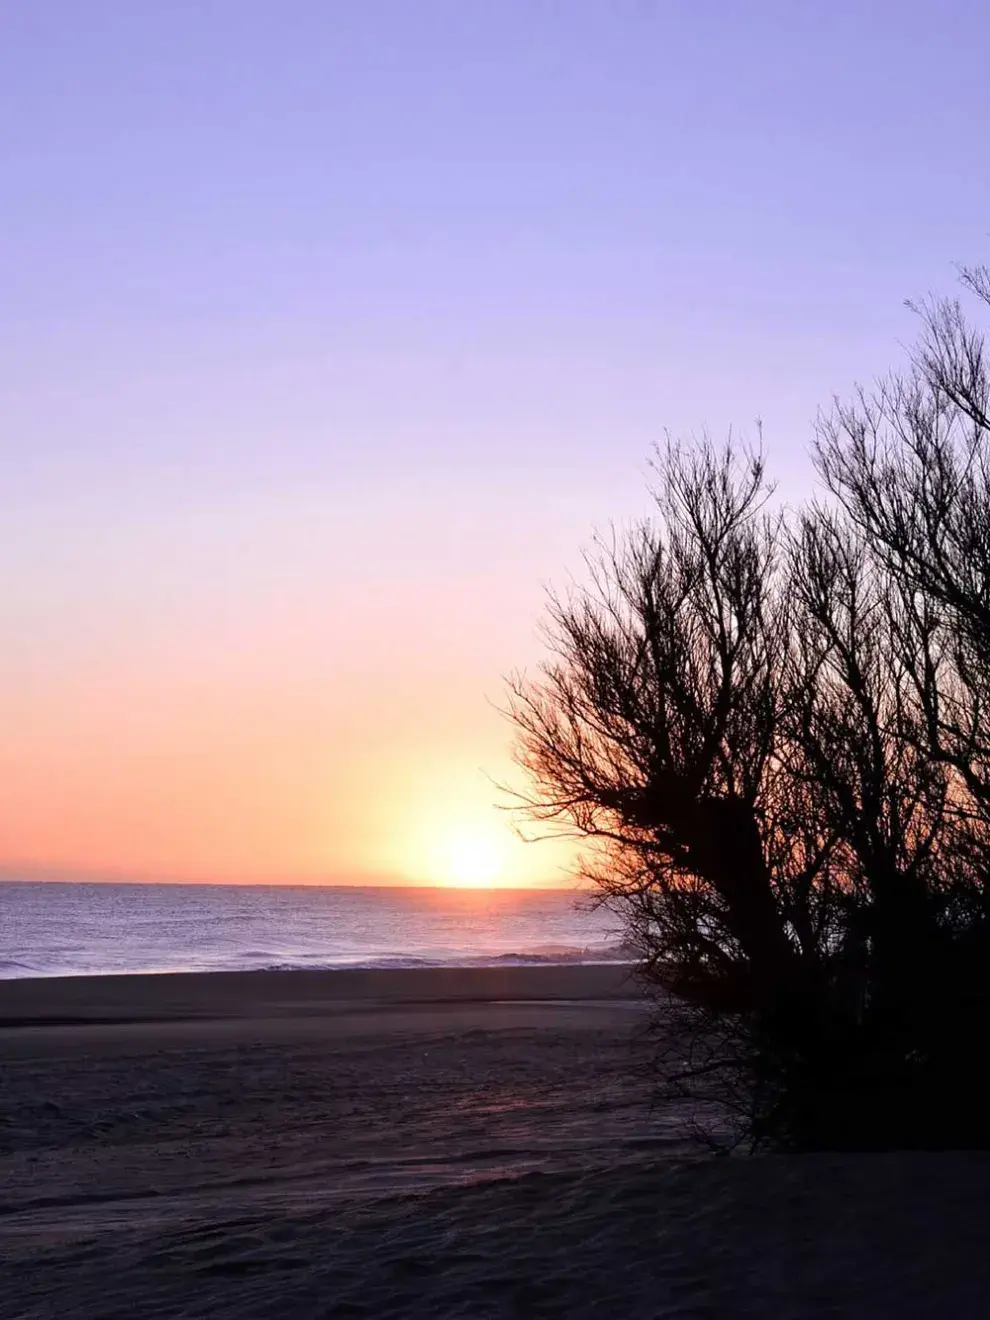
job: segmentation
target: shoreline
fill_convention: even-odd
[[[469,967],[360,968],[137,973],[9,979],[0,982],[0,1028],[110,1022],[172,1021],[336,1014],[350,1006],[424,1006],[452,1004],[630,1000],[642,998],[633,963],[598,963],[590,964],[540,964]]]
[[[151,966],[119,969],[51,971],[30,970],[19,974],[0,974],[0,988],[9,983],[56,981],[95,981],[110,978],[276,974],[398,973],[443,971],[466,972],[508,969],[614,967],[624,969],[636,968],[638,961],[630,956],[566,956],[555,958],[509,954],[475,959],[439,961],[400,956],[336,964],[278,962],[262,965],[230,966]]]
[[[343,1041],[373,1035],[389,1040],[422,1033],[507,1030],[515,1027],[547,1031],[609,1016],[638,1019],[648,1003],[629,966],[610,964],[593,966],[540,966],[485,968],[412,968],[377,970],[206,972],[24,979],[0,982],[0,1059],[78,1055],[157,1048],[180,1049],[258,1045],[288,1047],[321,1040],[335,1050]]]

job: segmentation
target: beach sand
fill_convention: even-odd
[[[965,1153],[721,1160],[698,1157],[680,1138],[680,1114],[650,1108],[645,1009],[625,969],[613,966],[103,977],[0,982],[0,1315],[57,1317],[562,1316],[631,1317],[976,1317],[990,1314],[990,1271],[983,1242],[990,1204],[990,1157]]]

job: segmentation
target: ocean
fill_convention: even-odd
[[[572,891],[26,882],[0,882],[0,979],[137,972],[202,971],[266,969],[434,966],[621,961],[627,959],[614,916],[590,909],[589,896]]]

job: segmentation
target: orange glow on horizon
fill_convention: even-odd
[[[58,667],[56,649],[0,687],[4,739],[0,743],[0,870],[7,874],[213,883],[422,885],[485,889],[567,886],[573,854],[571,845],[529,845],[515,836],[511,814],[493,805],[504,800],[493,783],[514,778],[504,723],[479,693],[499,691],[495,664],[507,669],[513,653],[483,661],[451,642],[440,654],[413,654],[397,670],[368,668],[349,644],[329,654],[322,642],[274,625],[260,640],[222,631],[223,647],[202,637],[184,649],[169,639],[124,638],[106,663]],[[13,667],[17,652],[0,659]]]

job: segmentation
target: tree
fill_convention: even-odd
[[[982,1037],[990,1007],[990,479],[990,372],[983,333],[966,318],[959,300],[930,299],[915,307],[923,328],[909,369],[819,420],[816,453],[819,472],[885,578],[891,643],[899,663],[899,701],[912,712],[898,730],[904,750],[944,783],[925,891],[929,905],[929,932],[916,964],[925,967],[923,1001],[913,1012],[914,1054],[930,1081],[925,1098],[934,1122],[943,1121],[976,1144],[985,1139],[980,1069],[973,1043]],[[962,283],[984,308],[990,306],[990,271],[977,268],[962,271]]]
[[[512,685],[511,715],[519,733],[517,753],[537,789],[525,804],[537,819],[573,830],[592,843],[588,872],[607,901],[623,915],[642,953],[646,977],[676,997],[679,1029],[667,1032],[673,1053],[690,1055],[690,1068],[667,1070],[670,1084],[695,1096],[694,1081],[707,1078],[696,1097],[706,1102],[716,1093],[752,1127],[760,1125],[738,1080],[752,1072],[751,1043],[733,1029],[713,1054],[709,1042],[742,1012],[750,1023],[774,1021],[781,1040],[794,1028],[832,918],[827,870],[834,846],[817,825],[811,780],[800,785],[801,810],[780,751],[793,693],[785,658],[791,635],[781,522],[764,511],[768,492],[762,458],[706,448],[695,454],[671,445],[658,459],[657,519],[642,524],[624,541],[602,546],[590,566],[590,586],[551,604],[549,638],[556,657],[534,683],[521,678]]]
[[[988,379],[981,342],[955,304],[930,303],[913,372],[821,420],[817,461],[839,507],[814,506],[787,520],[768,512],[769,489],[761,455],[671,444],[657,456],[656,517],[596,548],[587,586],[551,600],[547,631],[553,657],[536,678],[512,681],[509,712],[517,731],[517,755],[534,788],[523,804],[533,817],[585,839],[587,872],[604,901],[621,914],[642,956],[642,974],[664,995],[662,1077],[668,1092],[720,1107],[754,1146],[812,1147],[932,1144],[952,1105],[972,1145],[986,1142],[981,1107],[950,1098],[946,1077],[977,1095],[969,1033],[990,1002],[987,878],[990,850],[990,467],[986,460]],[[990,279],[970,272],[968,285],[990,301]]]

